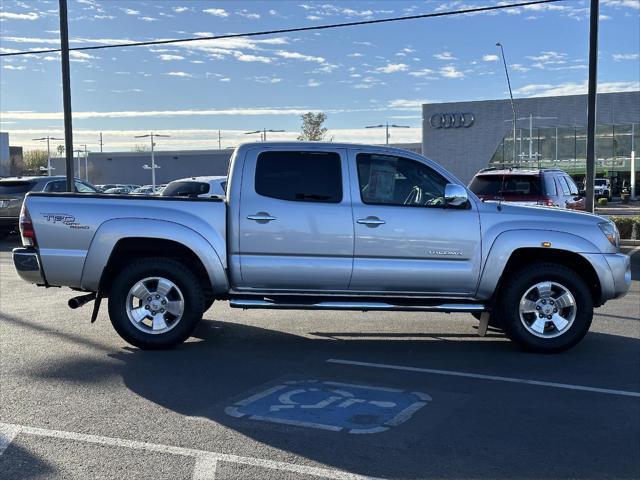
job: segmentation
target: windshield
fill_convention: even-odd
[[[0,184],[0,195],[9,195],[24,194],[32,189],[36,182],[30,181],[2,181]]]
[[[539,176],[531,175],[485,175],[483,176],[476,176],[471,183],[469,187],[476,195],[483,196],[512,196],[533,195],[537,196],[541,194],[541,182]]]
[[[210,187],[209,183],[190,181],[186,181],[184,182],[171,182],[162,192],[162,196],[196,196],[209,193]]]
[[[598,186],[605,186],[606,184],[606,179],[595,179],[595,185]]]

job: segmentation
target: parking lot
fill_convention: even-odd
[[[42,289],[20,281],[13,269],[10,252],[17,239],[0,243],[0,478],[189,479],[271,478],[276,479],[385,477],[389,478],[640,478],[640,247],[625,248],[633,254],[633,285],[630,294],[597,310],[591,331],[577,347],[558,356],[522,353],[497,330],[480,339],[476,333],[477,322],[468,314],[378,313],[236,310],[218,302],[207,312],[192,340],[172,351],[150,352],[128,347],[112,329],[104,307],[95,325],[89,324],[90,306],[71,311],[65,303],[74,294],[66,289]]]

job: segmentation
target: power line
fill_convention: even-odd
[[[69,48],[70,51],[82,51],[130,47],[172,44],[206,40],[215,40],[244,37],[263,36],[277,34],[311,31],[338,28],[395,22],[447,16],[462,14],[480,13],[502,9],[561,2],[566,0],[535,0],[526,2],[462,9],[458,10],[389,18],[321,25],[262,31],[201,37],[193,37],[178,39],[159,40],[123,43],[112,45],[101,45]],[[58,48],[4,53],[0,57],[29,55],[60,52],[62,50]]]

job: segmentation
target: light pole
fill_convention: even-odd
[[[51,176],[51,172],[53,169],[51,166],[50,142],[52,140],[64,140],[64,139],[47,136],[41,138],[33,139],[33,141],[45,141],[46,139],[47,145],[47,176]],[[43,167],[40,168],[43,169]]]
[[[267,139],[267,132],[274,133],[286,132],[283,130],[268,129],[264,128],[261,130],[252,131],[248,132],[245,132],[246,135],[259,133],[261,136],[261,141],[265,142]]]
[[[81,178],[80,159],[80,154],[84,152],[84,150],[79,148],[72,151],[77,154],[77,171],[76,169],[77,178]],[[78,146],[83,146],[81,145],[80,145]],[[75,185],[74,188],[75,190]]]
[[[156,187],[156,183],[155,172],[156,168],[161,168],[155,164],[155,159],[154,150],[155,146],[154,137],[160,137],[167,138],[171,136],[167,135],[155,134],[152,132],[149,134],[137,136],[133,138],[150,138],[151,152],[151,166],[144,165],[143,168],[151,170],[152,178],[152,185],[153,191],[155,194]]]
[[[385,145],[389,145],[389,140],[390,136],[389,132],[389,128],[411,128],[410,126],[402,125],[391,124],[387,123],[378,125],[369,126],[365,126],[365,128],[370,129],[385,128]]]
[[[516,113],[510,81],[508,70],[504,53],[504,49],[501,43],[497,41],[496,45],[500,48],[504,66],[507,81],[509,90],[511,106],[512,110],[513,118],[513,162],[515,165],[516,159]]]

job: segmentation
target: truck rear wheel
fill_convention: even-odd
[[[109,293],[109,315],[114,328],[125,341],[142,349],[164,349],[174,347],[188,338],[202,316],[204,305],[202,290],[197,277],[183,264],[176,260],[164,258],[143,258],[128,265],[115,277]]]
[[[552,353],[567,350],[579,342],[586,334],[591,324],[593,316],[593,304],[590,291],[582,278],[574,271],[562,265],[551,263],[543,263],[526,267],[513,273],[503,287],[496,302],[501,324],[509,338],[528,351]]]

